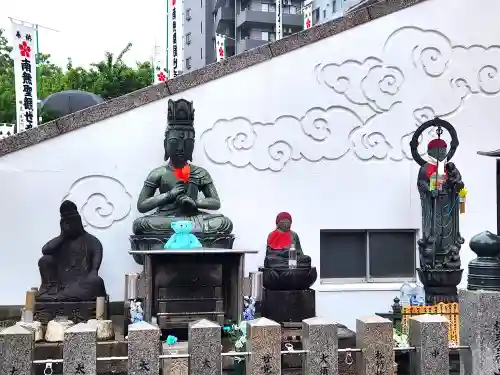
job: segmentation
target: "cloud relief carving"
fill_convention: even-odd
[[[100,229],[108,228],[116,222],[120,221],[127,217],[131,210],[131,196],[121,182],[113,177],[100,175],[90,175],[81,178],[75,181],[70,188],[68,193],[62,200],[71,200],[76,204],[81,215],[84,226],[90,225],[92,227]]]
[[[351,103],[350,107],[312,108],[301,118],[289,116],[279,116],[274,123],[261,123],[256,119],[239,118],[219,120],[201,136],[207,156],[216,163],[229,163],[238,167],[250,165],[260,170],[281,170],[289,161],[303,158],[312,161],[335,160],[343,157],[351,151],[361,160],[388,159],[398,161],[411,158],[408,143],[417,126],[436,116],[445,117],[455,114],[471,95],[493,96],[500,92],[500,46],[463,45],[453,44],[449,38],[438,30],[428,30],[410,26],[400,28],[389,35],[382,48],[380,56],[368,56],[362,61],[352,60],[315,65],[314,72],[317,82],[331,89],[335,95],[342,95]],[[358,116],[355,111],[362,106],[372,112],[372,116]],[[420,145],[426,145],[426,139],[434,136],[431,128],[423,137]]]
[[[272,123],[253,123],[244,117],[217,121],[212,128],[204,132],[201,138],[206,154],[214,163],[223,164],[230,163],[237,167],[244,167],[250,164],[257,169],[279,171],[291,160],[299,160],[303,158],[312,161],[318,161],[322,159],[335,160],[345,155],[350,149],[349,135],[353,129],[362,125],[362,121],[354,112],[337,106],[326,109],[316,108],[309,110],[302,119],[291,116],[281,116]]]

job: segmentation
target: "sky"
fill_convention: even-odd
[[[9,17],[40,25],[39,34],[39,42],[40,52],[51,55],[54,63],[65,67],[68,57],[72,58],[74,65],[88,67],[91,63],[102,60],[106,51],[118,54],[130,41],[133,45],[131,50],[125,57],[125,62],[130,65],[134,65],[136,61],[143,61],[152,59],[155,42],[159,44],[164,36],[161,31],[165,22],[163,18],[164,0],[82,0],[78,1],[58,0],[0,0],[0,28],[6,29],[6,35],[11,42],[11,22]],[[42,26],[57,30],[58,32],[43,29]]]

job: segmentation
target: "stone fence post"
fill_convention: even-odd
[[[142,321],[129,325],[128,331],[128,375],[158,375],[159,372],[160,339],[160,329],[144,321]]]
[[[0,339],[2,351],[0,358],[0,374],[30,375],[34,375],[34,367],[33,363],[34,355],[34,332],[16,324],[15,325],[5,329],[0,333]]]
[[[475,375],[500,374],[500,292],[479,290],[477,291],[463,290],[459,290],[460,335],[461,345],[470,345],[471,349],[469,352],[463,351],[460,353],[462,372],[468,375]]]
[[[63,353],[63,375],[88,374],[97,374],[97,326],[85,323],[79,323],[69,328],[64,332]]]
[[[189,355],[189,375],[221,375],[222,371],[221,340],[221,327],[219,324],[203,319],[189,324],[189,340],[188,345]]]
[[[356,346],[364,351],[358,355],[356,362],[359,375],[393,375],[394,354],[393,325],[390,320],[377,316],[371,316],[357,319],[356,326]]]
[[[410,346],[414,346],[416,349],[411,355],[410,363],[414,371],[414,375],[449,375],[449,339],[448,337],[449,323],[448,319],[439,315],[422,315],[410,319]]]
[[[281,375],[281,324],[266,318],[258,318],[258,319],[247,322],[247,350],[251,353],[246,362],[246,375]]]
[[[339,375],[338,368],[338,344],[337,327],[335,324],[327,322],[321,318],[317,317],[303,320],[303,329],[302,333],[303,347],[307,352],[302,361],[304,375]]]

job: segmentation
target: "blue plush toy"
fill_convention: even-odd
[[[169,249],[188,249],[201,248],[202,246],[200,242],[196,236],[191,233],[193,228],[193,223],[190,221],[175,221],[171,223],[171,228],[176,232],[172,235],[164,246],[164,248]]]

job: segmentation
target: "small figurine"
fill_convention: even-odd
[[[200,242],[196,236],[191,233],[193,229],[193,223],[190,221],[175,221],[171,223],[171,228],[176,232],[172,235],[164,246],[164,248],[169,249],[188,249],[201,248],[202,246]]]
[[[144,312],[142,308],[141,303],[139,300],[137,303],[136,301],[136,315],[135,322],[139,322],[144,320]]]
[[[130,315],[131,323],[135,323],[140,322],[144,320],[144,313],[140,301],[136,301],[131,303],[130,310]]]

